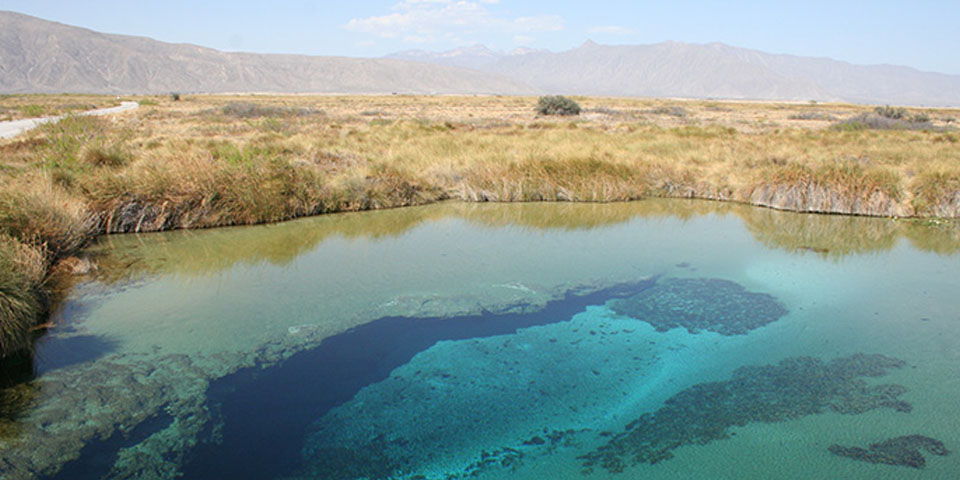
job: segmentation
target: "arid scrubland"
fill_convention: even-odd
[[[106,118],[70,117],[0,143],[0,352],[23,345],[28,336],[22,325],[33,325],[49,291],[47,272],[97,234],[274,222],[319,213],[397,207],[451,199],[470,201],[619,201],[653,197],[703,198],[741,202],[791,210],[898,217],[953,218],[960,216],[960,132],[955,130],[959,110],[911,108],[903,111],[842,104],[726,102],[575,97],[583,109],[578,116],[536,116],[536,97],[358,96],[185,96],[123,97],[141,102],[140,109]],[[71,105],[111,106],[118,100],[108,96],[8,96],[0,98],[0,120],[72,110]]]

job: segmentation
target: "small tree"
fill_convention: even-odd
[[[579,115],[581,111],[581,107],[573,100],[563,96],[543,96],[539,98],[536,110],[539,115],[561,115],[566,116]]]

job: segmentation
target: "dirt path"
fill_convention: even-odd
[[[52,116],[3,122],[0,122],[0,139],[5,139],[14,137],[20,134],[45,123],[54,122],[64,118],[64,114],[59,116]],[[99,116],[113,114],[135,109],[139,107],[138,102],[122,102],[120,106],[88,111],[79,115],[92,115]]]

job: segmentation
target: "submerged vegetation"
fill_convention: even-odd
[[[534,99],[514,97],[414,97],[186,96],[141,97],[141,109],[111,118],[71,116],[0,144],[0,234],[4,243],[2,285],[3,329],[22,333],[4,335],[3,351],[23,342],[26,330],[43,311],[44,272],[98,234],[263,223],[328,212],[364,210],[423,204],[447,198],[469,201],[573,201],[602,202],[657,197],[703,198],[736,201],[792,210],[886,216],[960,217],[960,152],[948,121],[956,112],[882,111],[851,105],[726,104],[629,99],[589,99],[556,97],[544,102],[544,114],[579,115],[546,119],[530,109]],[[10,119],[40,104],[46,112],[67,112],[70,105],[108,106],[117,103],[113,96],[29,96],[0,98],[0,106]],[[873,129],[876,122],[900,122],[905,128]]]
[[[694,335],[703,330],[716,332],[722,335],[744,335],[755,329],[777,320],[786,314],[787,310],[772,295],[747,291],[740,285],[729,280],[710,278],[663,279],[658,284],[631,297],[611,301],[611,308],[614,312],[649,323],[660,333],[675,328],[684,328]]]
[[[581,457],[586,468],[600,467],[614,473],[623,472],[625,468],[642,463],[655,464],[672,458],[674,450],[685,445],[701,445],[731,437],[730,428],[756,422],[765,423],[783,422],[830,411],[841,414],[854,415],[881,408],[888,408],[900,412],[910,412],[913,406],[899,398],[908,390],[897,384],[869,385],[862,377],[879,377],[906,364],[901,360],[881,355],[857,354],[827,362],[811,357],[795,357],[784,359],[778,365],[747,366],[737,369],[730,380],[695,385],[669,398],[659,410],[645,414],[626,425],[625,431],[616,435],[596,450]]]
[[[869,463],[875,463],[910,467],[920,469],[926,465],[926,459],[921,450],[925,451],[934,455],[944,456],[950,453],[940,440],[917,434],[892,438],[881,442],[871,444],[868,449],[857,447],[846,447],[836,444],[832,445],[827,449],[834,454]]]

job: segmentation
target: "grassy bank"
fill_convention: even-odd
[[[907,121],[882,117],[882,110],[850,105],[695,102],[631,99],[581,98],[582,114],[572,117],[540,117],[532,111],[537,99],[510,97],[424,97],[188,96],[179,101],[160,96],[139,98],[142,108],[110,118],[72,117],[0,143],[0,307],[1,351],[8,351],[26,343],[28,330],[44,312],[47,272],[59,262],[66,270],[77,261],[62,262],[93,236],[104,233],[147,231],[271,222],[320,213],[417,205],[449,197],[469,201],[611,201],[655,197],[690,197],[729,200],[792,210],[889,216],[960,217],[960,133],[952,131],[959,111],[910,109]],[[72,105],[74,97],[16,97],[17,105]],[[82,97],[98,107],[117,101],[112,97]],[[7,111],[23,111],[7,96],[0,104]]]

